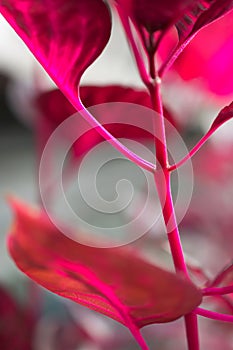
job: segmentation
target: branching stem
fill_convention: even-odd
[[[153,108],[155,112],[154,122],[155,136],[156,158],[156,167],[157,171],[154,175],[155,181],[162,206],[164,220],[166,227],[172,256],[175,268],[177,273],[183,273],[189,280],[189,277],[185,261],[178,228],[171,191],[171,182],[169,168],[164,119],[162,101],[160,91],[160,78],[155,79],[154,87],[149,90]],[[187,340],[189,350],[199,350],[197,315],[193,312],[185,316],[185,321]]]

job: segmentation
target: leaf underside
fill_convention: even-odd
[[[85,246],[71,240],[62,234],[53,226],[44,213],[34,210],[15,200],[11,200],[16,216],[15,224],[9,236],[8,243],[9,252],[19,268],[32,279],[49,290],[110,317],[130,328],[132,323],[140,328],[148,324],[172,321],[193,310],[201,301],[201,292],[192,284],[180,276],[173,274],[151,264],[140,257],[129,247],[104,249]]]

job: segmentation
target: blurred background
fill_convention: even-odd
[[[6,235],[12,224],[13,217],[7,202],[7,195],[14,195],[29,203],[38,203],[37,162],[36,154],[35,127],[38,115],[34,101],[38,94],[55,87],[19,38],[0,15],[0,116],[1,120],[0,135],[0,260],[0,283],[3,289],[0,305],[8,320],[14,320],[16,326],[25,322],[25,337],[18,343],[8,343],[17,327],[10,329],[8,339],[3,326],[5,337],[1,338],[5,347],[0,346],[1,350],[97,350],[113,348],[121,350],[137,348],[127,331],[112,321],[42,290],[21,274],[9,257],[6,248]],[[181,134],[189,149],[202,136],[220,109],[231,102],[233,95],[233,79],[228,78],[233,75],[233,35],[232,14],[218,25],[209,28],[202,36],[198,37],[188,52],[181,57],[174,68],[168,75],[163,86],[164,101],[176,119]],[[189,214],[182,223],[183,241],[190,265],[206,264],[208,273],[212,277],[232,260],[232,247],[233,207],[232,203],[233,187],[232,177],[233,171],[232,153],[233,149],[233,124],[229,121],[227,127],[221,128],[193,164],[196,177],[193,197]],[[83,78],[83,84],[120,84],[142,88],[137,72],[121,28],[115,18],[112,37],[103,55],[88,69]],[[173,349],[172,339],[175,335],[180,349],[185,349],[181,321],[167,326],[149,326],[144,332],[152,349]],[[206,349],[224,350],[233,349],[233,342],[230,328],[218,327],[210,322],[201,321],[205,334],[211,331],[214,336],[207,339],[203,334],[202,341]],[[202,44],[209,35],[216,36],[215,44]],[[221,334],[226,334],[227,343],[222,346]],[[205,69],[195,70],[195,62]],[[227,300],[228,307],[233,309],[232,300]],[[158,241],[166,252],[162,237]],[[166,49],[165,45],[161,52],[161,60]],[[209,259],[217,254],[218,259]],[[8,310],[4,309],[4,304],[9,306]],[[192,62],[191,57],[197,58]]]

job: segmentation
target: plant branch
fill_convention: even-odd
[[[228,106],[224,107],[219,113],[215,119],[207,132],[192,149],[186,156],[177,163],[169,167],[169,171],[173,171],[175,169],[179,167],[183,164],[195,154],[204,144],[220,126],[221,126],[233,117],[233,102],[231,102]]]
[[[77,111],[93,128],[95,128],[98,133],[110,144],[122,154],[127,158],[140,167],[152,173],[156,170],[154,165],[148,161],[135,154],[134,152],[130,150],[119,141],[102,125],[98,121],[85,107],[82,103],[78,95],[76,96],[68,91],[62,89],[62,87],[57,84],[60,89],[65,94],[67,98]]]
[[[206,288],[202,289],[202,292],[203,296],[221,295],[229,294],[233,293],[233,285],[231,285],[229,286],[216,288],[212,287],[214,288]]]
[[[127,158],[136,164],[140,167],[148,171],[153,173],[155,172],[155,168],[153,164],[137,155],[132,151],[130,150],[119,141],[98,122],[91,113],[87,110],[79,99],[77,99],[73,103],[78,110],[78,111],[82,116],[92,127],[96,128],[96,131],[110,144]]]
[[[208,318],[220,321],[227,322],[233,322],[233,315],[223,314],[216,312],[208,310],[201,308],[196,308],[195,311],[198,315]]]

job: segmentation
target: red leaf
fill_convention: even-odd
[[[201,301],[201,292],[190,282],[179,276],[163,270],[145,261],[129,248],[101,249],[81,245],[69,239],[58,231],[48,220],[44,213],[38,212],[14,200],[12,204],[16,214],[16,220],[8,241],[9,251],[17,266],[27,275],[35,281],[51,291],[104,314],[122,323],[128,327],[134,326],[141,327],[153,323],[167,322],[175,319],[193,310]]]
[[[109,11],[103,0],[89,0],[81,1],[71,0],[67,1],[63,0],[16,0],[0,0],[0,10],[2,14],[23,40],[54,81],[66,91],[72,91],[72,95],[77,95],[77,86],[83,73],[86,69],[100,54],[108,42],[111,30],[111,20]]]

